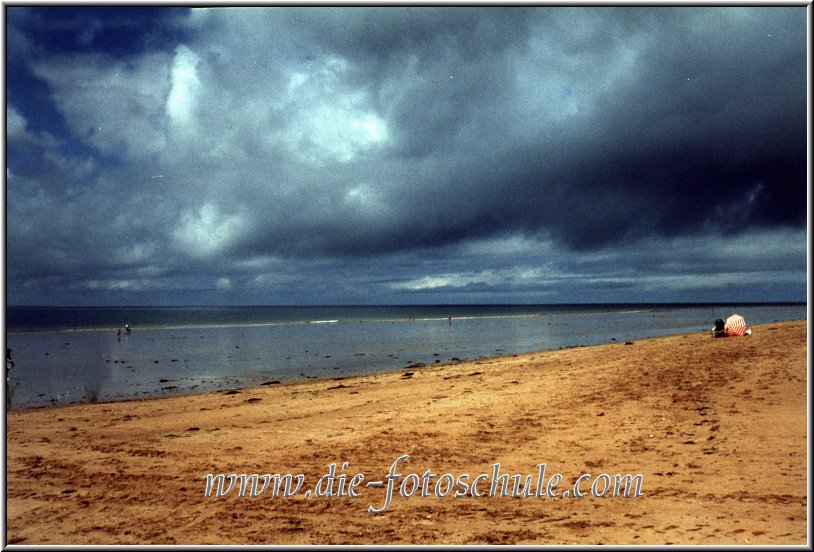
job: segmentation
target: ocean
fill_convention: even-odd
[[[247,307],[66,308],[42,307],[9,307],[6,311],[6,339],[15,363],[10,382],[12,409],[84,402],[136,399],[238,388],[306,378],[339,378],[354,374],[390,370],[523,353],[531,351],[640,339],[662,335],[708,331],[717,319],[738,312],[752,325],[807,318],[806,304],[788,304],[606,305],[487,305]],[[133,331],[128,335],[124,330],[126,323]]]

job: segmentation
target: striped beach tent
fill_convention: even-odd
[[[726,335],[731,336],[742,336],[747,332],[747,327],[743,316],[736,314],[732,314],[726,321],[724,328]]]

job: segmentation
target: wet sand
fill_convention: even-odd
[[[7,532],[8,544],[807,544],[806,432],[807,348],[806,321],[756,325],[752,337],[717,339],[698,333],[415,368],[382,374],[281,384],[191,396],[13,411],[7,415]],[[643,474],[642,497],[525,498],[499,497],[400,497],[397,486],[410,474],[491,474],[497,461],[503,474],[537,474],[539,463],[546,463],[546,483],[553,473],[562,473],[561,493],[583,474]],[[207,473],[303,474],[307,482],[296,496],[203,497]],[[394,460],[407,453],[391,504],[380,515],[367,512],[384,504],[385,490],[359,486],[360,497],[304,497],[331,463],[348,462],[347,477],[363,472],[366,482],[383,479]]]

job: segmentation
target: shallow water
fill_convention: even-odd
[[[504,306],[382,307],[289,307],[206,309],[72,309],[45,309],[9,309],[7,346],[12,348],[15,365],[11,380],[13,408],[102,400],[128,399],[209,391],[303,378],[338,377],[358,373],[400,369],[417,363],[432,364],[520,353],[537,350],[639,339],[659,335],[708,331],[716,320],[738,311],[750,325],[806,318],[806,305],[713,306]],[[115,336],[116,320],[128,320],[134,329],[131,335]]]

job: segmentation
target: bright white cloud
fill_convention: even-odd
[[[474,284],[484,284],[493,286],[507,282],[515,277],[515,269],[510,269],[505,272],[500,271],[488,270],[472,273],[459,273],[445,274],[434,276],[425,276],[420,278],[392,284],[389,286],[393,289],[398,290],[418,291],[429,290],[440,288],[460,288]]]
[[[369,105],[368,92],[350,87],[343,81],[344,75],[349,69],[349,61],[329,55],[309,73],[294,70],[289,77],[286,98],[278,103],[278,110],[284,110],[293,117],[281,131],[271,136],[273,140],[283,141],[291,153],[310,163],[338,162],[345,163],[352,161],[361,153],[388,140],[387,123]]]
[[[200,60],[197,55],[184,45],[177,47],[171,70],[171,78],[172,86],[166,101],[167,112],[174,126],[185,131],[192,121],[196,99],[201,86],[197,73],[196,67]]]
[[[82,287],[92,290],[128,290],[140,289],[141,287],[135,280],[108,279],[104,280],[94,279],[93,280],[89,280],[83,283]]]
[[[189,210],[184,213],[172,233],[175,247],[185,253],[194,257],[208,258],[221,253],[238,239],[243,229],[243,220],[237,215],[227,215],[223,213],[213,203],[206,203],[197,210]]]

